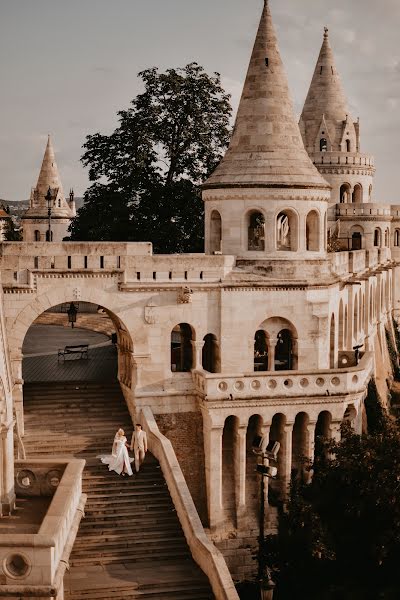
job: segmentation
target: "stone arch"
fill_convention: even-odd
[[[348,308],[347,303],[345,307],[344,326],[344,348],[342,349],[346,349],[347,345],[347,340],[349,328],[348,313]]]
[[[34,241],[40,241],[41,237],[40,232],[39,230],[35,230],[34,233]]]
[[[343,422],[348,421],[354,428],[355,421],[357,417],[357,410],[354,404],[349,404],[347,406],[343,416]]]
[[[355,340],[357,340],[359,333],[359,303],[358,294],[357,294],[354,299],[353,321],[353,336]]]
[[[266,221],[262,210],[253,209],[248,211],[246,215],[247,231],[247,251],[265,251],[265,225]]]
[[[187,323],[180,323],[174,327],[171,332],[171,372],[190,372],[194,365],[194,351],[192,342],[195,341],[195,332],[191,325]]]
[[[276,222],[275,231],[275,239],[276,249],[279,251],[297,251],[299,246],[299,218],[297,212],[293,209],[288,208],[280,211],[276,217],[275,224]]]
[[[328,411],[323,411],[319,413],[315,429],[315,436],[314,457],[315,463],[326,458],[325,446],[325,442],[331,438],[331,432],[332,414]]]
[[[269,371],[269,356],[270,352],[269,348],[270,344],[269,337],[267,332],[263,330],[257,330],[255,334],[254,341],[254,371]]]
[[[350,202],[351,194],[351,185],[348,183],[343,183],[340,188],[340,192],[339,201],[341,203],[348,203]]]
[[[204,344],[202,350],[202,365],[204,370],[212,373],[216,373],[220,372],[220,348],[217,337],[213,334],[208,334],[203,338]]]
[[[231,415],[226,418],[224,425],[222,437],[222,504],[226,520],[228,524],[235,526],[235,515],[236,513],[235,492],[234,460],[237,431],[239,422],[237,417]]]
[[[395,229],[394,236],[394,245],[395,247],[399,247],[400,245],[400,229]]]
[[[306,251],[320,251],[320,216],[318,210],[313,210],[308,213],[306,220]]]
[[[359,225],[354,225],[350,230],[351,246],[351,250],[361,250],[363,247],[364,229]]]
[[[272,419],[270,430],[270,441],[278,441],[280,444],[280,449],[278,455],[276,464],[278,471],[276,480],[269,480],[269,503],[273,505],[283,500],[286,495],[288,482],[286,479],[286,473],[285,466],[290,459],[287,455],[287,442],[285,434],[286,416],[282,413],[276,413]]]
[[[211,213],[210,218],[210,252],[213,253],[221,252],[222,248],[222,219],[219,211],[214,209]]]
[[[245,491],[246,501],[246,509],[251,519],[256,519],[259,513],[259,491],[258,478],[256,475],[256,470],[257,458],[252,449],[254,438],[262,435],[262,430],[264,422],[262,416],[259,414],[254,414],[249,418],[246,433],[246,487]]]
[[[362,203],[363,201],[363,188],[361,184],[357,183],[354,187],[352,197],[352,202],[355,203]]]
[[[268,334],[269,344],[269,370],[296,370],[298,367],[298,334],[294,325],[286,318],[277,316],[268,318],[257,328],[264,331]]]
[[[381,247],[382,243],[382,232],[380,228],[378,226],[374,231],[374,246],[377,247]]]
[[[305,459],[311,458],[308,456],[309,442],[309,429],[308,431],[309,418],[308,414],[304,412],[300,412],[296,416],[293,428],[292,437],[292,475],[303,479],[305,475]]]
[[[339,305],[338,329],[338,350],[340,351],[344,350],[345,344],[345,331],[344,310],[343,301],[341,298]]]
[[[335,368],[337,363],[336,352],[336,342],[335,319],[335,315],[332,313],[330,321],[330,343],[329,350],[330,364],[330,368],[333,369]]]
[[[351,140],[347,138],[345,141],[346,145],[346,152],[351,152]]]
[[[320,141],[320,152],[326,152],[328,149],[328,143],[326,138],[321,138]]]

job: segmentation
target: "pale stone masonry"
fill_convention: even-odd
[[[151,410],[160,427],[179,448],[180,468],[211,536],[223,553],[234,579],[252,576],[255,566],[249,547],[256,544],[259,500],[252,441],[258,433],[280,442],[277,479],[270,482],[266,524],[270,532],[276,530],[277,509],[285,500],[291,475],[302,476],[301,456],[313,458],[317,436],[340,439],[340,424],[347,419],[359,433],[365,424],[365,397],[372,376],[385,402],[392,373],[385,336],[395,337],[393,319],[399,318],[400,208],[371,202],[374,168],[372,156],[360,153],[360,124],[350,116],[326,30],[323,44],[300,123],[296,122],[268,2],[265,2],[231,142],[223,160],[202,188],[205,207],[205,254],[153,255],[150,243],[47,243],[43,241],[0,244],[2,292],[0,300],[0,374],[3,385],[0,401],[1,436],[0,487],[3,513],[9,511],[14,499],[13,420],[24,434],[22,346],[27,331],[40,314],[56,305],[80,300],[104,307],[117,332],[118,376],[132,419]],[[173,455],[162,462],[167,481],[176,467]],[[194,422],[202,423],[202,444],[192,435]],[[357,365],[354,347],[361,346],[361,358]],[[189,481],[194,472],[199,479],[195,485]],[[194,471],[188,456],[198,463]]]

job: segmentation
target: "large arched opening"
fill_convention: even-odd
[[[24,442],[27,455],[52,453],[57,453],[89,456],[108,449],[118,428],[132,429],[132,421],[128,408],[132,396],[136,371],[133,356],[133,343],[130,333],[115,313],[100,305],[75,299],[47,309],[35,319],[27,330],[22,345],[23,415],[19,414],[25,430]],[[36,438],[42,430],[40,441]]]

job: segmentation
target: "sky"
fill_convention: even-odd
[[[80,197],[88,186],[87,172],[79,162],[85,137],[96,132],[111,133],[117,125],[117,111],[127,108],[141,88],[137,73],[145,68],[156,66],[163,70],[196,61],[209,72],[217,71],[221,74],[224,87],[231,93],[233,106],[237,107],[263,3],[258,0],[0,0],[0,73],[1,89],[0,132],[0,197],[11,201],[27,199],[36,183],[48,133],[52,135],[64,191],[72,187]],[[384,203],[400,203],[398,176],[400,151],[400,0],[269,0],[297,114],[301,112],[322,41],[323,27],[328,26],[337,64],[354,118],[360,117],[362,151],[374,155],[377,169],[374,200]]]

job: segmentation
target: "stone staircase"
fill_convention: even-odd
[[[70,570],[64,578],[65,598],[76,600],[162,599],[181,600],[208,600],[214,598],[208,580],[192,559],[158,462],[149,452],[139,473],[132,477],[121,477],[100,463],[96,455],[109,453],[116,430],[121,426],[125,429],[128,439],[132,431],[132,422],[118,383],[76,383],[30,384],[24,386],[25,434],[24,440],[27,457],[74,455],[87,460],[83,476],[83,490],[88,496],[85,512],[70,558]]]

